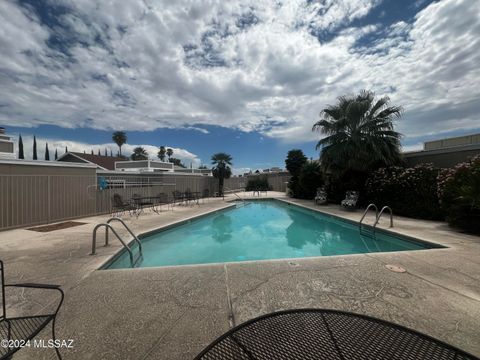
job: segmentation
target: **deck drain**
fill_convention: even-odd
[[[399,273],[404,273],[407,271],[403,267],[395,265],[391,265],[389,264],[384,266],[391,271]]]

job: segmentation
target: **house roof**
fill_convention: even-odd
[[[68,161],[68,155],[72,156],[80,160],[80,161],[97,165],[100,168],[104,170],[115,170],[115,162],[120,161],[124,161],[125,159],[121,157],[116,157],[106,156],[100,155],[88,154],[77,152],[67,152],[60,157],[57,161]]]

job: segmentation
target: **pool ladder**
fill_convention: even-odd
[[[363,235],[371,237],[375,239],[376,239],[376,235],[375,235],[377,224],[378,226],[379,221],[385,210],[388,210],[390,213],[390,228],[393,227],[393,213],[392,209],[388,206],[384,206],[380,211],[379,213],[378,208],[374,203],[370,203],[365,210],[359,223],[359,231],[361,235]],[[375,220],[372,228],[372,232],[371,233],[364,231],[362,227],[362,223],[367,214],[371,207],[375,209]]]
[[[131,230],[121,218],[117,217],[112,217],[105,223],[101,223],[96,225],[93,231],[92,240],[92,250],[91,255],[96,255],[96,246],[97,230],[102,227],[105,227],[105,245],[103,246],[108,246],[109,240],[109,229],[115,235],[129,254],[130,262],[132,267],[135,267],[139,260],[143,259],[142,246],[141,242],[139,239]],[[136,257],[134,255],[132,249],[122,238],[110,223],[113,221],[117,221],[121,223],[134,239],[134,243],[138,243],[138,248],[139,250]]]
[[[248,203],[246,203],[244,198],[240,197],[237,193],[233,192],[232,193],[232,194],[242,201],[242,206],[248,205],[246,204]],[[231,189],[225,188],[223,188],[229,190]]]

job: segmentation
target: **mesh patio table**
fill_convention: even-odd
[[[436,359],[479,360],[476,357],[431,337],[401,326],[367,316],[333,310],[311,309],[296,309],[268,314],[246,322],[232,329],[216,340],[198,355],[195,359],[269,360],[278,359],[292,360],[335,359],[343,360],[358,359],[399,359],[403,360]]]

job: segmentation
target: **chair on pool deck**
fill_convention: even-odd
[[[317,188],[316,194],[314,199],[314,203],[317,205],[326,205],[328,201],[327,198],[327,194],[323,186],[319,188]]]
[[[112,216],[118,216],[122,214],[127,211],[128,211],[131,216],[132,212],[137,215],[137,207],[133,204],[129,202],[125,202],[119,194],[115,193],[112,198]]]
[[[168,199],[168,195],[165,193],[158,193],[156,197],[154,199],[154,205],[160,207],[160,211],[162,205],[167,205],[167,211],[168,209],[172,203],[173,202]],[[173,208],[172,209],[173,211]]]
[[[354,210],[356,209],[356,205],[359,197],[359,193],[356,191],[347,191],[346,193],[346,197],[345,199],[341,201],[341,205],[344,209],[349,210]]]
[[[187,205],[189,201],[193,201],[199,204],[199,200],[195,193],[193,193],[188,187],[185,192],[184,197],[187,203]]]
[[[176,190],[172,192],[173,198],[173,205],[175,205],[177,203],[183,203],[183,202],[185,199],[184,194],[177,190]]]
[[[209,198],[210,197],[210,193],[209,189],[204,189],[202,192],[202,198],[205,203],[205,199]]]
[[[12,340],[12,347],[0,346],[0,359],[10,359],[14,353],[21,349],[20,344],[32,339],[52,321],[52,340],[55,340],[55,320],[64,298],[64,294],[59,285],[37,284],[32,283],[10,284],[5,284],[4,269],[4,264],[0,259],[0,272],[2,307],[0,315],[0,340],[4,341],[7,340]],[[50,290],[58,291],[60,295],[60,300],[54,312],[40,315],[36,315],[16,317],[8,317],[6,313],[6,293],[4,289],[9,287]],[[55,346],[55,350],[59,359],[62,359],[59,349]]]

